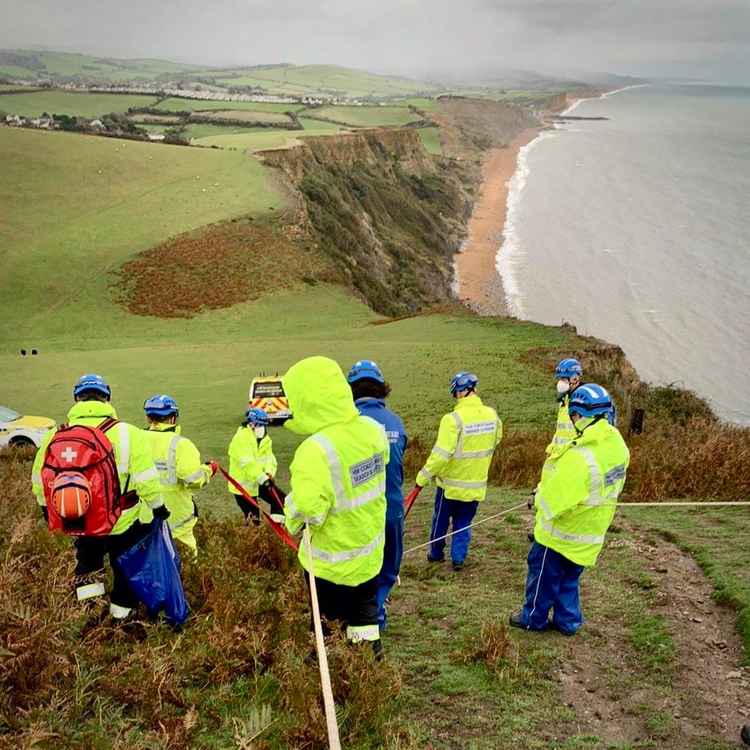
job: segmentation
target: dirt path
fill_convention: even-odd
[[[496,256],[501,244],[507,209],[508,185],[516,169],[519,150],[539,135],[539,129],[526,129],[505,148],[494,148],[488,152],[483,164],[480,194],[469,222],[468,236],[461,253],[456,256],[459,287],[459,298],[478,313],[488,315],[502,315],[507,313],[501,281],[496,269]]]
[[[649,616],[661,615],[667,623],[674,647],[669,678],[661,687],[638,679],[643,663],[635,664],[628,648],[629,632],[621,619],[601,620],[584,628],[585,638],[571,640],[567,647],[563,665],[556,676],[560,680],[564,702],[576,712],[578,733],[597,736],[609,742],[632,743],[644,738],[644,724],[657,736],[664,733],[659,748],[698,747],[707,738],[719,740],[738,746],[739,731],[750,715],[750,668],[742,667],[743,650],[736,628],[736,613],[715,603],[712,598],[713,588],[693,559],[670,543],[659,541],[656,547],[639,528],[627,525],[632,537],[612,540],[604,554],[616,546],[626,547],[638,557],[647,573],[641,585],[651,590]]]

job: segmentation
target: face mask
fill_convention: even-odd
[[[265,436],[266,432],[266,428],[262,426],[257,426],[253,428],[256,438],[261,439]]]
[[[556,388],[559,395],[563,395],[569,392],[570,388],[570,384],[569,381],[563,380],[558,380]]]

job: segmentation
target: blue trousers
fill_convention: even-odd
[[[576,564],[554,550],[534,541],[529,551],[527,560],[528,566],[525,603],[521,613],[521,620],[529,630],[545,630],[549,625],[548,617],[550,609],[553,609],[552,626],[563,633],[572,634],[579,630],[584,621],[580,607],[579,580],[585,567]]]
[[[451,559],[454,564],[462,564],[467,556],[471,535],[471,529],[467,528],[471,523],[476,513],[478,506],[478,501],[462,501],[445,498],[443,488],[438,488],[436,492],[430,539],[435,539],[446,534],[452,520],[452,530],[466,529],[454,534],[451,538]],[[444,549],[447,541],[443,539],[432,543],[429,549],[429,557],[434,560],[442,560],[444,556]]]
[[[403,507],[400,512],[386,515],[384,556],[383,563],[377,581],[376,597],[378,609],[378,624],[382,631],[386,626],[387,620],[385,603],[398,577],[403,553],[403,532],[404,526]]]

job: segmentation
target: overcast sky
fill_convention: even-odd
[[[522,68],[549,71],[591,70],[650,76],[691,77],[750,83],[750,0],[369,0],[175,0],[0,0],[0,48],[42,45],[50,48],[124,57],[157,57],[212,64],[231,65],[279,62],[306,63],[334,63],[417,76]]]

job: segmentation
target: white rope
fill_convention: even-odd
[[[653,506],[683,506],[706,507],[729,506],[750,506],[750,501],[712,501],[708,502],[694,501],[656,501],[652,502],[628,502],[618,503],[617,507],[622,508],[632,506],[644,507]]]
[[[525,501],[517,505],[487,517],[461,528],[455,530],[435,539],[431,539],[427,542],[416,546],[404,551],[403,555],[405,555],[432,544],[432,543],[446,539],[458,533],[482,524],[516,510],[527,507],[527,502]]]
[[[693,501],[655,501],[653,502],[628,502],[614,504],[619,508],[630,507],[683,506],[702,507],[735,506],[750,506],[750,501],[713,501],[709,502]],[[524,502],[495,514],[484,518],[460,529],[454,530],[440,537],[433,539],[404,551],[403,556],[428,546],[435,542],[446,539],[458,533],[472,528],[516,510],[527,507],[527,501]]]
[[[330,750],[341,750],[340,741],[331,682],[325,645],[322,629],[315,577],[309,527],[306,525],[304,531],[304,542],[307,550],[309,569],[309,582],[318,660],[323,696],[329,744]]]

